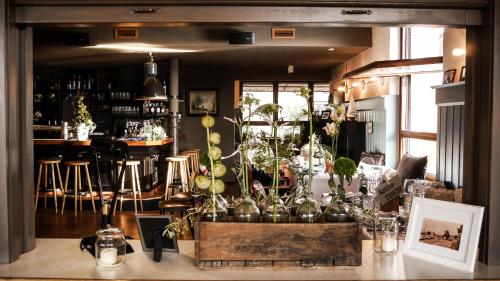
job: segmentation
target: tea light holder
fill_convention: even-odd
[[[117,267],[123,265],[125,261],[126,249],[126,242],[123,234],[121,230],[117,228],[110,227],[108,227],[100,230],[96,232],[97,236],[97,239],[95,243],[96,255],[95,253],[96,265],[101,268],[108,268]]]
[[[377,214],[375,223],[374,240],[374,248],[375,252],[379,253],[388,254],[393,254],[397,253],[398,249],[399,225],[397,220],[398,216],[394,214],[390,213],[382,213]]]

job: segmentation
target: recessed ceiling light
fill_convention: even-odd
[[[332,47],[333,48],[329,48],[326,50],[330,51],[334,51],[336,49]]]
[[[157,53],[181,53],[198,52],[199,50],[180,49],[172,48],[167,48],[160,45],[149,44],[145,43],[112,43],[108,44],[101,44],[90,46],[85,48],[104,49],[108,49],[117,50],[125,52],[136,53],[136,52],[145,53],[150,53],[148,52]]]

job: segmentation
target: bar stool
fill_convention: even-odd
[[[121,187],[119,191],[120,199],[120,211],[122,211],[123,203],[123,198],[125,194],[133,193],[134,207],[135,213],[137,213],[137,195],[139,196],[139,200],[141,209],[143,212],[143,204],[140,183],[140,179],[138,171],[138,166],[140,165],[140,161],[135,161],[131,160],[126,162],[126,167],[130,167],[130,172],[132,184],[132,189],[125,189],[125,175],[122,179],[121,183]],[[118,175],[120,175],[122,167],[122,161],[118,161],[116,162],[118,169]],[[115,204],[113,212],[114,214],[116,211],[116,204]]]
[[[181,189],[183,192],[187,192],[189,188],[189,171],[188,156],[182,156],[181,155],[174,157],[166,157],[167,165],[167,173],[165,187],[165,198],[166,200],[170,199],[171,193],[173,193],[173,190],[170,190],[176,176],[179,172],[181,183]]]
[[[54,204],[56,214],[58,212],[57,201],[57,185],[55,173],[55,169],[57,172],[57,178],[61,192],[64,192],[63,187],[62,180],[60,172],[59,163],[60,165],[61,160],[57,159],[44,159],[38,161],[39,167],[36,190],[35,202],[35,206],[34,211],[36,212],[38,204],[39,193],[44,191],[44,206],[46,209],[47,203],[47,193],[51,191],[53,192]],[[51,169],[52,189],[48,187],[49,174],[48,173],[49,168]],[[40,189],[40,187],[42,176],[42,171],[44,171],[43,179],[44,183],[43,189]]]
[[[66,170],[65,183],[64,187],[62,207],[61,214],[64,214],[65,202],[67,196],[71,196],[74,197],[74,215],[77,216],[77,206],[79,200],[80,206],[80,211],[83,211],[82,205],[82,201],[85,196],[85,192],[82,191],[81,171],[81,167],[84,167],[86,179],[91,199],[91,203],[93,208],[93,212],[96,213],[96,211],[92,187],[88,170],[89,162],[87,161],[69,161],[65,162]],[[71,167],[74,169],[74,185],[72,190],[68,190],[68,184]]]
[[[195,172],[197,175],[199,168],[199,150],[190,149],[188,150],[184,150],[179,154],[182,155],[187,156],[189,157],[189,161],[190,167],[191,172]]]

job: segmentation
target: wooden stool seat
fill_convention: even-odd
[[[59,159],[41,159],[43,160],[38,160],[37,163],[39,164],[48,165],[53,164],[57,164],[61,163],[61,160]]]
[[[139,200],[141,211],[143,211],[143,203],[140,184],[140,179],[138,171],[138,167],[142,162],[138,160],[126,160],[126,167],[129,168],[132,183],[132,187],[127,189],[125,187],[125,174],[121,182],[121,187],[118,192],[120,196],[119,201],[120,199],[120,212],[123,208],[123,203],[124,195],[132,194],[134,202],[134,210],[137,214],[137,195],[139,198]],[[121,173],[123,161],[116,161],[117,166],[118,170],[118,177]],[[113,209],[113,215],[116,211],[116,203]]]
[[[68,161],[64,163],[66,166],[86,166],[90,164],[88,161]]]
[[[58,213],[57,200],[57,183],[59,183],[59,188],[64,194],[64,189],[61,176],[59,164],[62,161],[59,159],[42,159],[37,162],[39,166],[39,170],[37,180],[35,200],[35,206],[34,211],[36,212],[38,205],[38,201],[40,192],[44,193],[44,206],[46,209],[47,203],[47,195],[50,191],[53,193],[55,212]],[[51,171],[52,188],[48,187],[49,179],[49,167]],[[41,187],[42,174],[43,170],[44,187]],[[55,171],[57,171],[57,182],[56,180]]]
[[[64,211],[66,199],[67,196],[72,196],[74,199],[74,216],[77,216],[78,200],[80,204],[80,211],[83,211],[83,198],[87,193],[87,191],[82,191],[81,167],[85,168],[84,169],[86,180],[88,187],[88,194],[90,192],[91,203],[93,208],[93,212],[96,213],[94,198],[88,167],[90,163],[87,161],[68,161],[64,163],[66,167],[66,173],[62,204],[61,214],[64,214]],[[73,167],[74,173],[74,184],[72,190],[68,190],[68,184],[70,172]]]
[[[191,207],[191,204],[187,202],[172,200],[162,200],[164,201],[159,201],[158,206],[159,209],[181,209],[179,208],[187,209]]]

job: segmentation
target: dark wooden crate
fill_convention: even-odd
[[[277,224],[267,223],[204,222],[197,222],[195,228],[195,264],[201,268],[248,267],[314,267],[337,266],[360,266],[362,261],[362,232],[357,222],[333,223],[316,223],[312,224],[294,223]]]

